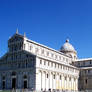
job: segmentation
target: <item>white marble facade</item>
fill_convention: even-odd
[[[45,90],[50,90],[48,89],[55,90],[78,90],[78,86],[79,70],[78,68],[72,65],[71,65],[77,58],[77,53],[74,48],[69,42],[69,40],[66,40],[65,44],[63,45],[59,51],[53,49],[38,43],[28,39],[24,34],[24,36],[19,34],[17,31],[8,41],[8,49],[9,49],[5,55],[0,58],[0,89],[10,89],[14,88],[19,89],[27,88],[31,90],[40,90],[38,91]]]

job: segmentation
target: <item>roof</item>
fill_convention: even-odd
[[[49,50],[51,50],[57,53],[68,57],[71,58],[71,57],[59,51],[52,48],[46,46],[42,44],[41,44],[29,39],[27,39],[28,42],[33,43],[37,45],[41,46]]]
[[[83,59],[78,59],[74,61],[81,61],[79,62],[84,61],[88,61],[92,60],[92,58],[87,58]]]
[[[92,67],[80,67],[80,69],[92,69]]]
[[[76,52],[73,46],[70,44],[68,38],[64,44],[60,49],[61,52]]]

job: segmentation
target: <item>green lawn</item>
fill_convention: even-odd
[[[11,92],[13,91],[7,90],[3,91],[5,90],[1,91],[0,92]]]

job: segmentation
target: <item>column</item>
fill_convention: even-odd
[[[74,92],[75,90],[75,85],[76,87],[75,83],[76,85],[76,80],[74,76]]]
[[[32,89],[30,90],[34,89],[35,91],[35,77],[36,75],[32,72],[30,72],[29,75],[29,79],[28,83],[29,85],[29,89]]]
[[[61,86],[62,82],[62,78],[61,74],[59,74],[59,78],[60,84],[60,91],[62,88],[62,84]]]
[[[42,72],[42,89],[45,90],[46,86],[46,73],[44,72]]]
[[[71,91],[72,89],[72,80],[70,75],[69,79],[69,83],[70,87],[69,85]]]
[[[62,81],[61,86],[62,84],[62,90],[66,89],[65,88],[64,84],[65,86],[64,81],[64,75],[62,73]]]
[[[12,88],[12,84],[11,80],[12,82],[11,74],[9,73],[7,73],[7,75],[5,79],[5,84],[7,89],[11,89]]]
[[[59,74],[57,72],[56,77],[56,89],[59,89]]]
[[[67,90],[71,89],[70,88],[69,85],[70,87],[69,82],[69,76],[67,74]]]
[[[53,77],[53,89],[56,89],[56,74],[54,72]]]
[[[48,72],[46,72],[46,78],[45,76],[46,80],[46,87],[45,87],[48,92],[49,86],[49,79],[50,77]]]
[[[76,90],[78,90],[78,78],[76,78]]]
[[[71,79],[71,88],[73,91],[73,76]]]
[[[65,86],[64,84],[65,87],[65,91],[67,88],[67,77],[65,75],[64,79],[65,83],[64,82]]]
[[[21,71],[19,74],[18,72],[17,79],[17,85],[18,89],[21,89],[23,87],[22,83],[23,85],[23,80],[22,82],[23,77]]]
[[[42,75],[41,77],[42,72],[40,71],[39,70],[36,74],[36,89],[37,91],[41,91],[42,85]]]
[[[75,90],[75,81],[73,76],[73,90]]]

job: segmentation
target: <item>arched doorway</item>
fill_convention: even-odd
[[[5,89],[5,76],[3,76],[2,81],[2,88]]]
[[[25,74],[23,78],[24,84],[24,89],[27,89],[28,88],[27,77]]]
[[[15,89],[16,87],[16,72],[12,72],[12,89]]]

